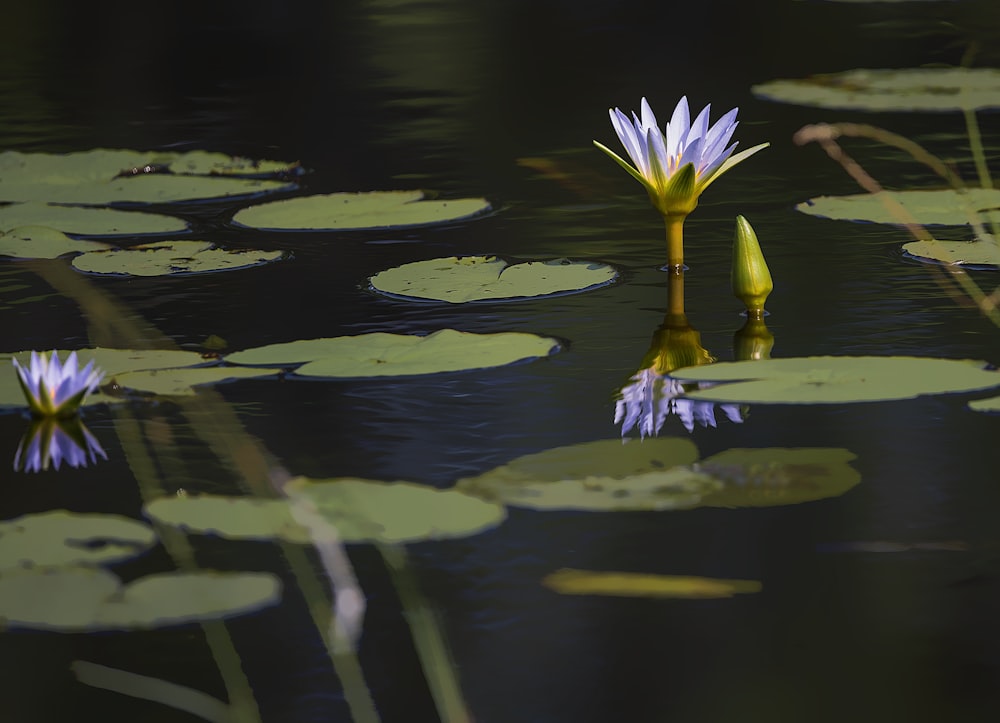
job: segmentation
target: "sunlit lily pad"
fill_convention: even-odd
[[[159,276],[216,272],[246,268],[275,261],[283,257],[283,251],[229,250],[218,248],[209,242],[188,240],[159,242],[134,246],[128,248],[91,251],[74,258],[71,264],[79,270],[97,274],[144,276]]]
[[[987,413],[1000,413],[1000,396],[976,400],[969,403],[969,408],[975,411]]]
[[[757,593],[763,588],[759,581],[747,580],[647,574],[628,572],[605,572],[569,569],[561,569],[545,577],[542,584],[558,593],[577,595],[596,595],[624,597],[699,599],[729,598],[738,593]]]
[[[65,632],[156,628],[241,615],[275,604],[280,601],[281,587],[279,579],[270,573],[222,573],[202,571],[193,573],[166,573],[149,575],[125,585],[113,574],[100,568],[50,568],[37,570],[22,570],[0,573],[0,618],[7,627]]]
[[[53,259],[63,255],[83,253],[111,248],[109,244],[72,238],[55,229],[39,226],[25,226],[13,229],[5,233],[0,232],[0,255],[28,259]]]
[[[861,481],[859,472],[848,463],[857,456],[845,449],[833,448],[779,448],[743,449],[733,448],[696,463],[695,468],[722,482],[722,486],[702,499],[702,506],[721,507],[757,507],[796,504],[842,495]]]
[[[515,299],[586,290],[612,283],[618,275],[614,268],[605,264],[563,259],[526,262],[511,265],[505,260],[492,256],[445,257],[443,258],[414,262],[380,272],[370,279],[372,289],[398,297],[461,303],[470,301]]]
[[[426,200],[422,191],[377,191],[364,193],[338,193],[297,197],[252,206],[239,211],[233,216],[233,222],[242,226],[267,230],[345,230],[393,228],[428,225],[465,219],[485,213],[491,209],[489,202],[482,198]]]
[[[455,490],[440,490],[426,486],[403,482],[388,483],[350,478],[314,481],[297,477],[286,490],[309,500],[340,538],[347,542],[407,542],[469,536],[498,525],[506,516],[504,507]],[[151,519],[195,533],[212,534],[231,539],[271,540],[278,539],[296,543],[325,542],[331,539],[321,530],[308,531],[296,523],[290,501],[200,495],[183,498],[163,498],[149,503],[144,511]]]
[[[195,387],[202,385],[213,384],[249,378],[256,378],[273,375],[273,370],[246,367],[226,366],[205,367],[136,371],[116,375],[115,381],[119,386],[132,391],[161,395],[192,395],[196,393]]]
[[[812,198],[795,206],[796,210],[811,215],[840,220],[864,221],[899,225],[912,222],[924,225],[967,225],[976,220],[988,222],[991,216],[1000,222],[1000,189],[969,188],[961,192],[952,189],[924,190],[885,191],[875,194],[866,193],[840,196],[824,196]],[[895,210],[896,204],[901,205],[907,214],[903,218]]]
[[[82,564],[100,564],[117,562],[135,557],[150,548],[157,541],[153,530],[145,523],[117,515],[72,513],[65,510],[52,510],[0,522],[0,570],[22,567],[39,567]]]
[[[477,334],[444,329],[425,336],[379,333],[282,343],[236,352],[227,356],[226,361],[235,364],[287,366],[309,362],[295,370],[298,375],[321,377],[364,377],[414,375],[495,367],[549,355],[559,349],[558,342],[552,339],[519,332],[506,332],[491,334]]]
[[[232,176],[261,176],[295,171],[298,165],[272,161],[256,161],[201,151],[186,153],[97,149],[78,153],[61,154],[8,152],[0,153],[0,201],[29,201],[91,205],[101,205],[120,202],[157,203],[230,197],[241,197],[295,188],[293,183],[252,178],[237,178]]]
[[[814,357],[728,362],[676,370],[671,375],[684,381],[731,382],[688,393],[690,398],[715,402],[795,404],[840,403],[905,399],[923,395],[980,390],[1000,385],[1000,373],[986,369],[984,362],[975,361],[909,357],[827,357]]]
[[[1000,69],[988,68],[907,68],[903,69],[857,69],[840,73],[817,75],[800,79],[770,81],[752,87],[752,92],[758,97],[774,101],[835,109],[874,111],[951,111],[1000,107]]]
[[[936,240],[916,241],[904,244],[903,249],[907,254],[921,260],[941,263],[951,265],[964,265],[980,267],[1000,267],[1000,244],[993,240],[957,241],[944,241]]]
[[[185,230],[188,225],[179,218],[140,212],[109,209],[54,205],[36,202],[0,205],[0,232],[26,226],[41,226],[76,235],[95,236],[132,235],[174,233]]]

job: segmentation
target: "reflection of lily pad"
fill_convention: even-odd
[[[753,507],[795,504],[842,495],[861,481],[860,474],[848,463],[856,457],[846,449],[831,448],[759,449],[730,449],[706,459],[694,466],[700,471],[708,474],[723,483],[722,487],[704,498],[701,505],[716,507]]]
[[[125,373],[115,376],[115,382],[120,386],[129,390],[160,395],[192,395],[196,393],[195,386],[273,375],[273,370],[255,368],[228,366],[211,366],[204,367],[138,371]]]
[[[177,218],[154,214],[110,209],[52,205],[44,203],[30,202],[0,206],[0,232],[24,226],[43,226],[71,234],[104,236],[173,233],[185,230],[187,226],[185,222]]]
[[[296,478],[286,490],[310,500],[340,538],[347,542],[406,542],[469,536],[498,525],[506,516],[502,506],[453,490],[439,490],[427,486],[401,482],[389,483],[355,479],[339,479],[319,481]],[[146,514],[160,523],[179,527],[189,532],[214,534],[231,539],[279,539],[294,543],[323,542],[322,530],[313,529],[311,534],[297,523],[289,501],[200,495],[184,498],[164,498],[147,504]]]
[[[238,175],[266,175],[292,171],[297,165],[271,161],[254,161],[201,151],[185,153],[97,149],[83,152],[66,154],[26,153],[11,151],[0,153],[0,201],[29,201],[100,205],[118,202],[158,203],[251,195],[295,188],[289,182],[231,177]]]
[[[708,475],[696,472],[687,466],[699,459],[697,449],[688,439],[659,438],[624,445],[620,440],[603,440],[557,448],[521,457],[476,477],[460,479],[455,488],[489,499],[495,499],[510,505],[540,509],[618,510],[660,510],[696,507],[704,496],[720,488],[720,484]]]
[[[991,240],[979,240],[967,242],[957,241],[944,241],[936,240],[916,241],[904,244],[903,249],[906,253],[921,260],[937,262],[952,265],[984,266],[1000,267],[1000,244]]]
[[[380,191],[365,193],[339,193],[307,196],[281,200],[249,207],[237,212],[233,218],[234,223],[248,227],[269,230],[351,230],[419,226],[466,219],[489,211],[492,206],[483,198],[439,200],[426,200],[422,191]]]
[[[53,259],[63,255],[82,253],[110,248],[109,244],[93,241],[79,240],[68,236],[60,231],[50,228],[38,226],[26,226],[13,229],[5,233],[0,232],[0,256],[6,256],[30,259]]]
[[[380,272],[370,279],[372,288],[394,296],[459,303],[471,301],[522,298],[585,290],[611,283],[617,278],[617,271],[605,264],[560,259],[549,261],[534,261],[510,265],[502,259],[491,256],[471,256],[467,257],[450,257],[410,263]]]
[[[1000,396],[971,401],[968,406],[975,411],[987,413],[1000,413]]]
[[[952,111],[1000,107],[1000,69],[986,68],[910,68],[906,69],[858,69],[840,73],[819,75],[801,79],[772,81],[753,86],[751,91],[758,97],[774,101],[827,108],[874,111]]]
[[[82,271],[91,273],[142,276],[158,276],[214,272],[246,268],[278,260],[284,255],[281,251],[231,250],[216,248],[210,242],[188,241],[168,241],[133,246],[126,249],[111,249],[88,252],[73,259],[73,266]]]
[[[688,393],[689,398],[715,402],[804,404],[809,403],[838,403],[906,399],[922,395],[979,390],[1000,385],[1000,372],[985,370],[985,363],[976,361],[907,357],[845,357],[816,357],[727,362],[678,370],[671,375],[684,381],[731,382]]]
[[[281,585],[277,577],[268,573],[218,573],[210,572],[153,574],[123,585],[117,577],[103,569],[81,568],[52,568],[45,570],[18,571],[0,574],[0,617],[8,627],[67,632],[156,628],[241,615],[275,604],[280,600]]]
[[[698,577],[648,574],[626,572],[603,572],[569,569],[561,569],[543,578],[543,584],[556,592],[563,594],[661,598],[706,599],[728,598],[738,593],[758,593],[762,587],[760,582],[751,580],[721,579]]]
[[[298,375],[323,377],[363,377],[413,375],[495,367],[548,355],[559,349],[554,339],[517,332],[479,334],[443,329],[426,336],[380,333],[282,343],[236,352],[227,356],[226,361],[236,364],[288,366],[308,362],[296,370]]]
[[[925,190],[885,191],[874,194],[868,193],[839,196],[823,196],[810,199],[795,206],[796,210],[808,214],[832,219],[862,221],[899,225],[912,222],[924,225],[966,225],[977,219],[985,223],[990,215],[1000,222],[1000,212],[989,212],[1000,208],[1000,189],[971,188],[960,192],[952,189]],[[901,217],[895,204],[901,205],[908,216]]]
[[[117,562],[137,556],[152,546],[157,541],[153,530],[144,523],[121,516],[105,514],[79,514],[59,509],[0,522],[0,570],[21,567],[38,567],[81,564],[97,564]]]

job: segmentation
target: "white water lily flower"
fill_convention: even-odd
[[[57,353],[42,354],[32,351],[30,361],[26,368],[21,366],[16,359],[12,359],[20,384],[32,413],[37,416],[73,416],[86,396],[97,389],[105,373],[95,368],[93,359],[83,369],[79,368],[76,352],[71,352],[65,362],[61,363]]]

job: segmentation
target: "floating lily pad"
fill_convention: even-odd
[[[88,252],[73,259],[73,266],[82,271],[99,274],[143,276],[158,276],[216,272],[246,268],[275,261],[283,257],[282,251],[232,250],[217,248],[209,242],[185,240],[159,242],[134,246],[124,249],[109,249]]]
[[[101,564],[117,562],[135,557],[150,548],[156,541],[156,536],[149,526],[139,521],[117,515],[72,513],[64,510],[52,510],[0,522],[0,570],[22,567],[39,567],[81,564]]]
[[[296,185],[288,182],[232,177],[239,175],[256,176],[292,172],[298,165],[272,161],[254,161],[201,151],[183,153],[96,149],[84,152],[65,154],[27,153],[12,151],[0,153],[0,201],[29,201],[92,205],[101,205],[120,202],[157,203],[253,195],[291,189]]]
[[[708,458],[693,467],[722,482],[722,486],[702,499],[702,506],[719,507],[758,507],[797,504],[842,495],[861,481],[861,475],[849,463],[857,456],[845,449],[833,448],[766,448],[762,449],[730,449]]]
[[[275,604],[280,600],[281,584],[277,577],[268,573],[222,573],[210,572],[153,574],[124,585],[114,574],[98,568],[51,568],[46,570],[22,570],[0,573],[0,618],[7,627],[65,632],[156,628],[241,615]]]
[[[563,259],[526,262],[511,265],[505,260],[492,256],[467,256],[442,258],[405,264],[376,274],[370,280],[372,289],[397,297],[458,303],[481,300],[500,300],[532,297],[587,290],[612,283],[618,275],[614,268],[605,264]]]
[[[760,581],[682,576],[646,574],[627,572],[604,572],[570,569],[562,569],[545,577],[542,582],[547,587],[561,594],[584,595],[599,595],[623,597],[702,599],[728,598],[738,593],[757,593],[763,588]]]
[[[63,255],[83,253],[111,248],[109,244],[72,238],[55,229],[38,226],[25,226],[13,229],[5,233],[0,232],[0,255],[28,259],[53,259]]]
[[[425,336],[379,333],[282,343],[228,354],[225,361],[235,364],[287,366],[309,362],[295,370],[297,375],[341,378],[413,375],[496,367],[524,360],[547,356],[559,349],[558,341],[521,332],[506,332],[491,334],[477,334],[444,329]]]
[[[179,218],[140,212],[70,206],[64,206],[35,202],[0,205],[0,232],[26,226],[41,226],[76,235],[95,236],[132,235],[173,233],[185,230],[188,225]]]
[[[158,395],[196,395],[196,386],[221,383],[239,379],[256,378],[273,375],[275,371],[265,369],[229,366],[211,366],[205,367],[153,370],[128,372],[116,375],[115,382],[124,389]]]
[[[755,96],[774,101],[835,109],[875,111],[954,111],[1000,107],[1000,69],[986,68],[911,68],[907,69],[856,69],[841,73],[817,75],[801,79],[777,80],[753,86],[752,91]]]
[[[976,400],[969,403],[970,409],[980,412],[989,413],[1000,413],[1000,396]]]
[[[482,198],[439,200],[426,200],[422,191],[379,191],[364,193],[339,193],[307,196],[281,200],[253,206],[237,211],[232,222],[242,226],[266,230],[345,230],[393,228],[428,225],[465,219],[485,213],[491,209],[489,202]]]
[[[869,221],[879,223],[900,225],[912,222],[923,225],[967,225],[976,220],[986,223],[992,218],[1000,222],[1000,189],[971,188],[960,192],[952,189],[927,190],[885,191],[874,194],[868,193],[839,196],[823,196],[810,199],[795,206],[796,210],[811,215],[840,220]],[[908,217],[901,217],[896,210],[896,204],[901,205]]]
[[[981,390],[1000,385],[1000,373],[986,369],[984,362],[975,361],[909,357],[838,357],[826,356],[719,363],[677,370],[671,375],[684,381],[731,382],[688,393],[688,397],[712,402],[795,404],[840,403],[905,399],[923,395]]]
[[[916,241],[904,244],[903,249],[906,253],[920,260],[936,262],[951,265],[964,265],[978,267],[1000,267],[1000,244],[992,240],[978,240],[966,242],[958,241],[944,241],[936,240]]]
[[[311,501],[341,539],[347,542],[405,542],[462,537],[478,533],[500,524],[506,516],[504,507],[455,490],[442,490],[405,482],[389,483],[348,478],[316,481],[297,477],[286,489]],[[289,501],[200,495],[183,498],[165,498],[148,503],[145,510],[147,516],[162,524],[178,527],[192,533],[213,534],[232,539],[274,540],[279,539],[295,543],[326,542],[321,530],[313,530],[311,534],[297,523]]]

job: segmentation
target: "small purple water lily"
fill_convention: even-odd
[[[51,466],[57,471],[63,463],[74,468],[87,466],[97,461],[98,456],[107,460],[107,455],[93,434],[77,418],[59,419],[50,416],[33,420],[30,427],[18,447],[13,464],[15,470],[31,473],[45,471]]]
[[[729,143],[738,124],[736,118],[739,108],[733,108],[713,125],[709,125],[711,105],[706,105],[692,123],[686,95],[677,103],[670,121],[661,132],[650,105],[644,97],[641,102],[641,117],[633,112],[631,119],[617,107],[609,110],[612,125],[634,166],[601,143],[594,141],[595,145],[607,154],[646,188],[651,201],[664,218],[667,226],[668,262],[674,268],[683,268],[683,221],[697,206],[701,193],[722,174],[769,145],[764,143],[733,155],[737,142]]]
[[[104,373],[95,367],[93,359],[83,369],[79,369],[76,351],[71,352],[65,362],[61,363],[57,352],[39,353],[32,351],[30,361],[26,368],[21,366],[16,359],[12,359],[22,389],[32,414],[41,417],[68,417],[76,414],[80,405],[87,396],[98,388]]]

